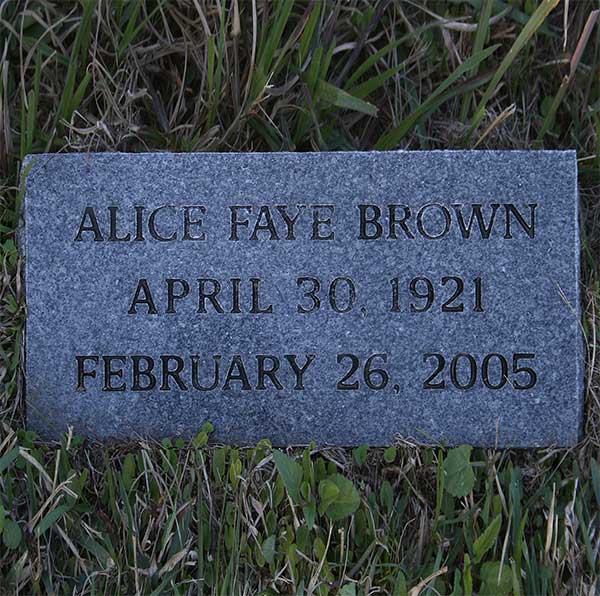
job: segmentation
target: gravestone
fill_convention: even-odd
[[[571,445],[579,440],[582,426],[584,351],[580,331],[578,202],[575,152],[569,151],[436,151],[290,154],[44,154],[25,159],[24,248],[26,263],[26,387],[28,426],[44,438],[56,439],[71,426],[75,433],[101,440],[137,437],[194,436],[205,421],[213,422],[215,440],[246,445],[266,437],[277,444],[385,445],[399,438],[431,443],[513,446]]]

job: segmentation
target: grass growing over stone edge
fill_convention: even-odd
[[[0,593],[344,594],[512,593],[516,594],[595,593],[600,569],[600,368],[598,354],[600,291],[600,147],[600,27],[595,2],[456,0],[423,4],[418,2],[183,0],[50,3],[40,0],[0,4],[0,154],[2,287],[0,329],[2,392],[0,407]],[[575,148],[578,153],[582,210],[583,327],[588,348],[585,439],[576,449],[532,451],[422,448],[404,441],[388,449],[296,449],[286,455],[264,442],[249,450],[207,445],[209,426],[192,441],[139,442],[102,448],[69,435],[59,444],[41,445],[24,428],[24,407],[20,385],[25,307],[15,235],[19,202],[17,173],[24,154],[45,151],[182,151],[333,150],[382,148],[532,148]]]

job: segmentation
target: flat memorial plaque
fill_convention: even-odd
[[[26,390],[29,426],[45,438],[56,439],[72,425],[74,432],[96,439],[195,435],[206,420],[214,423],[216,440],[245,445],[267,437],[277,444],[384,445],[400,437],[426,442],[518,447],[573,444],[581,437],[584,357],[580,326],[578,201],[575,152],[569,151],[436,151],[290,154],[66,154],[29,156],[25,162],[26,350]]]

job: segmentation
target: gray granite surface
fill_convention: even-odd
[[[514,446],[571,445],[582,436],[584,354],[580,329],[579,246],[576,160],[575,152],[438,151],[420,152],[280,154],[43,154],[26,158],[25,237],[27,313],[26,344],[26,384],[28,424],[44,438],[57,438],[68,428],[95,439],[193,436],[206,420],[214,423],[216,440],[245,445],[267,437],[277,444],[387,444],[399,437],[449,444]]]

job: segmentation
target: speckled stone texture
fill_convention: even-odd
[[[55,439],[71,425],[76,433],[103,440],[136,437],[194,436],[206,420],[214,423],[216,440],[244,445],[266,437],[277,444],[385,445],[400,437],[426,442],[524,447],[574,444],[582,435],[584,354],[580,328],[578,201],[575,152],[436,151],[424,152],[277,154],[50,154],[28,156],[24,213],[27,299],[26,378],[28,425],[46,439]],[[381,239],[359,239],[361,204],[367,220],[380,208]],[[469,238],[462,234],[458,210],[466,227],[478,204],[485,224],[496,211],[487,239],[474,221]],[[316,302],[307,294],[315,282],[297,282],[300,276],[320,279],[320,308],[308,313]],[[154,232],[164,238],[177,232],[176,240],[162,241],[150,234],[149,215],[163,205],[154,217]],[[196,365],[196,384],[209,388],[219,364],[217,388],[207,391],[193,387],[193,361]],[[214,301],[199,298],[201,282],[206,295],[215,290],[214,278],[222,285]],[[294,241],[278,206],[290,217],[302,212],[293,227]],[[236,210],[238,240],[232,240],[232,206],[252,208]],[[252,313],[252,283],[258,284],[256,309],[272,312]],[[313,356],[300,381],[290,361],[301,367]],[[354,303],[349,298],[349,282],[335,278],[351,278],[356,289]],[[389,227],[390,205],[394,205],[396,226]],[[379,228],[365,224],[364,235],[374,235]],[[460,282],[448,277],[460,277],[465,288],[454,301]],[[521,224],[507,205],[513,205],[523,219]],[[344,381],[356,358],[359,368]],[[427,309],[429,289],[427,278],[435,296]],[[138,356],[137,386],[132,358]],[[164,380],[164,367],[176,373]],[[396,282],[397,312],[392,310]],[[142,374],[153,362],[152,375]]]

